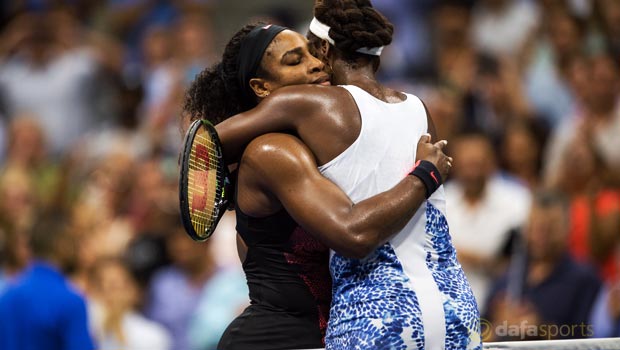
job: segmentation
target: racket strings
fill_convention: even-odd
[[[215,143],[211,137],[206,137],[198,134],[194,137],[202,141],[203,146],[207,147],[207,149],[211,152],[215,153],[216,151],[215,147]]]
[[[181,159],[181,176],[179,180],[181,212],[183,223],[187,232],[194,240],[203,241],[209,238],[215,229],[217,224],[221,218],[227,203],[225,195],[228,172],[222,160],[222,153],[216,129],[209,122],[202,120],[197,120],[189,128],[184,140],[184,152]]]
[[[205,232],[206,228],[211,226],[217,218],[216,205],[215,197],[217,193],[221,192],[221,187],[217,179],[222,175],[215,145],[212,138],[196,134],[194,142],[189,159],[188,184],[188,195],[191,204],[190,206],[191,220],[196,232]]]

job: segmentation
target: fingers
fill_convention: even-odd
[[[441,140],[437,142],[434,145],[439,148],[443,150],[448,143],[448,141],[446,140]]]
[[[451,170],[452,166],[452,161],[453,161],[452,157],[451,157],[444,155],[443,154],[442,161],[443,170],[441,175],[443,176],[444,180],[446,179]]]
[[[448,167],[449,170],[452,166],[452,158],[444,155],[443,160],[444,164]]]
[[[429,134],[426,134],[422,135],[419,141],[419,143],[430,143],[431,141],[431,135]]]

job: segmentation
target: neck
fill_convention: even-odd
[[[527,275],[528,284],[533,285],[537,285],[544,281],[552,273],[560,258],[561,257],[549,257],[545,259],[536,259],[531,261],[530,265],[528,269],[528,277]]]
[[[464,188],[464,197],[466,201],[470,206],[474,206],[479,203],[482,199],[485,191],[486,183],[481,186],[468,186]]]
[[[548,277],[552,270],[552,266],[550,264],[543,262],[539,262],[531,265],[529,269],[527,279],[528,284],[534,286],[538,285]]]
[[[337,85],[355,85],[361,87],[369,85],[375,85],[379,83],[376,79],[375,72],[371,64],[362,65],[346,63],[343,63],[333,66],[334,72],[334,79]]]

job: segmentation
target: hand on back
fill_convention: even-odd
[[[447,144],[447,140],[441,140],[435,143],[431,143],[431,136],[428,134],[424,134],[420,139],[417,146],[416,161],[421,160],[425,160],[433,163],[440,173],[443,180],[445,181],[451,168],[453,159],[445,154],[443,150]]]

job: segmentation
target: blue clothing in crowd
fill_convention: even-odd
[[[614,337],[620,337],[620,320],[613,313],[610,303],[611,293],[613,293],[613,286],[609,284],[604,286],[601,289],[593,307],[590,317],[590,323],[593,328],[593,337],[597,338]]]
[[[94,348],[93,342],[89,333],[85,300],[70,285],[64,276],[55,268],[45,263],[37,262],[29,267],[17,281],[6,289],[4,294],[0,298],[0,350],[89,350]]]
[[[557,263],[554,269],[547,278],[535,285],[525,284],[522,294],[523,299],[530,302],[541,319],[541,324],[562,326],[567,325],[564,329],[572,330],[563,334],[559,334],[559,338],[585,338],[593,336],[592,329],[587,327],[591,309],[601,286],[601,281],[590,267],[577,262],[566,254]],[[508,283],[508,275],[505,275],[497,281],[490,294],[489,302],[486,304],[490,306],[487,315],[494,315],[493,300],[507,291]]]

